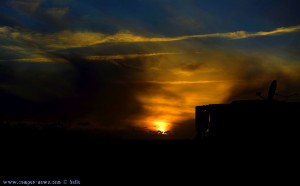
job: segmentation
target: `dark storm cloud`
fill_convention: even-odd
[[[76,102],[77,108],[75,113],[82,114],[84,113],[85,117],[91,117],[88,119],[99,124],[108,126],[125,124],[143,112],[142,104],[138,101],[136,97],[138,93],[142,93],[145,89],[149,88],[142,85],[128,84],[126,82],[132,79],[144,79],[141,71],[121,64],[124,63],[134,63],[134,61],[118,61],[114,63],[107,61],[90,62],[85,60],[79,56],[68,56],[64,58],[73,66],[76,73],[76,79],[75,79],[77,91],[77,98],[73,101]],[[142,68],[142,63],[136,62],[136,64]]]
[[[128,125],[133,125],[135,119],[142,116],[146,111],[143,105],[137,97],[158,86],[154,85],[129,83],[137,79],[141,81],[144,80],[142,59],[138,59],[110,61],[88,61],[77,55],[68,55],[66,56],[59,56],[68,62],[60,63],[25,63],[21,64],[11,63],[6,63],[6,68],[2,68],[1,81],[1,92],[8,92],[16,97],[13,99],[19,99],[27,100],[23,108],[31,111],[33,115],[29,116],[36,119],[35,115],[42,115],[44,119],[55,120],[66,119],[74,124],[81,122],[89,122],[92,126],[97,128],[108,127],[120,127]],[[10,107],[18,108],[18,105],[11,104]],[[6,84],[10,84],[10,86],[3,86]],[[10,69],[13,73],[9,72]]]

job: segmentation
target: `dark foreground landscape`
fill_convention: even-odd
[[[32,178],[33,179],[49,179],[47,180],[77,179],[83,182],[103,183],[109,180],[113,182],[117,180],[111,180],[107,177],[124,177],[135,180],[136,176],[148,179],[149,172],[153,172],[153,174],[162,175],[173,169],[174,172],[181,171],[178,167],[180,164],[188,166],[192,164],[191,159],[200,149],[198,142],[191,140],[127,140],[93,135],[79,131],[75,131],[59,129],[37,129],[33,128],[13,129],[2,129],[0,133],[1,149],[1,168],[4,172],[5,178],[10,179],[15,178],[19,180]]]
[[[268,168],[276,167],[280,165],[296,165],[295,157],[297,157],[297,149],[294,142],[282,141],[278,144],[278,140],[272,144],[269,139],[268,144],[262,141],[249,144],[237,139],[235,143],[227,144],[207,141],[205,142],[192,139],[188,140],[128,140],[91,135],[80,131],[76,131],[57,129],[22,129],[2,128],[1,133],[1,168],[4,172],[2,179],[15,180],[80,180],[81,184],[88,183],[96,183],[103,184],[108,182],[113,183],[119,183],[120,179],[123,183],[138,183],[142,180],[151,183],[156,183],[160,182],[167,183],[180,179],[186,182],[208,178],[208,176],[215,178],[221,175],[231,174],[229,170],[233,171],[233,174],[227,178],[233,179],[237,173],[247,177],[251,175],[245,174],[240,170],[247,170],[251,168],[257,172],[262,171],[259,167],[264,166]],[[276,163],[272,160],[276,158]]]

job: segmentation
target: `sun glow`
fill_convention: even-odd
[[[160,133],[163,134],[167,134],[169,130],[170,126],[171,125],[167,122],[162,120],[155,120],[157,121],[153,121],[153,122],[155,129],[156,130]]]

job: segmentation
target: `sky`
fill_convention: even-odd
[[[43,124],[47,122],[61,120],[67,123],[69,128],[107,131],[111,134],[121,134],[127,138],[144,138],[191,139],[195,134],[194,118],[195,106],[200,105],[229,103],[234,100],[247,99],[261,99],[254,94],[259,91],[266,97],[269,85],[275,78],[278,82],[277,94],[289,95],[300,91],[299,81],[300,77],[300,2],[296,0],[185,0],[62,0],[2,0],[0,4],[0,99],[2,103],[1,114],[5,118]],[[289,101],[300,101],[297,97],[289,97]],[[286,98],[278,96],[274,99],[286,100]]]

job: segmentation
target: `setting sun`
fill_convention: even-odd
[[[170,126],[169,127],[169,123],[165,121],[157,120],[158,121],[154,121],[153,123],[155,127],[155,129],[161,133],[162,134],[167,134],[168,131]]]

